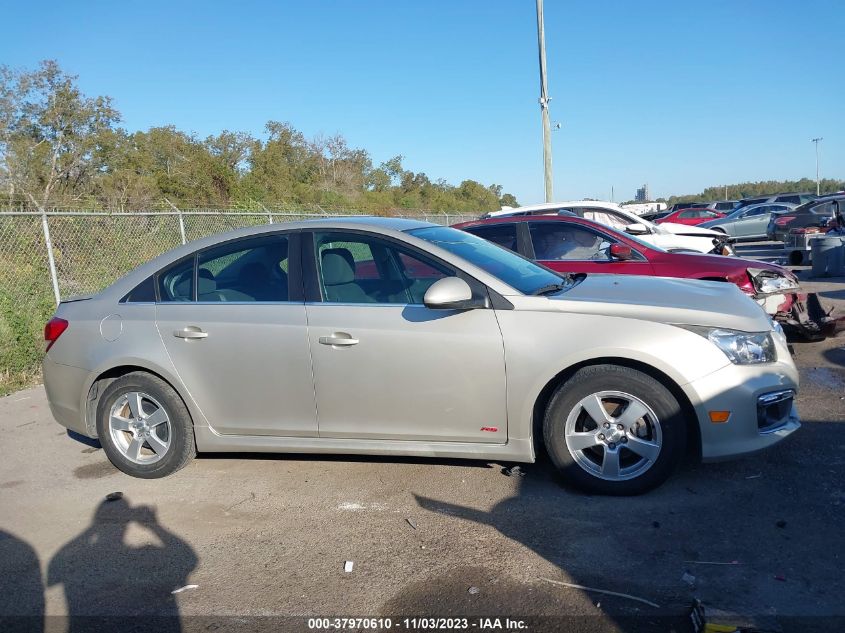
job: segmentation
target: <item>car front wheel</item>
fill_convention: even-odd
[[[195,456],[195,446],[192,422],[188,411],[178,394],[165,382],[156,376],[141,372],[133,372],[115,380],[103,391],[97,405],[97,431],[100,442],[111,463],[126,474],[141,478],[159,478],[169,475],[185,466]]]
[[[580,369],[556,391],[548,405],[544,421],[545,446],[553,462],[567,480],[588,491],[605,494],[628,495],[643,493],[663,483],[673,471],[686,449],[686,428],[679,402],[663,384],[641,371],[616,365],[596,365]]]

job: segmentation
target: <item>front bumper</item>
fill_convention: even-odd
[[[793,401],[785,408],[781,402],[780,419],[774,420],[771,413],[762,423],[758,404],[772,394],[787,391],[798,393],[798,374],[792,361],[757,366],[730,365],[686,385],[684,389],[696,412],[701,433],[701,456],[703,461],[717,461],[729,459],[761,451],[783,440],[801,426]],[[728,422],[712,423],[708,414],[712,411],[730,411]]]
[[[86,415],[83,405],[83,394],[84,386],[89,376],[89,372],[83,369],[56,363],[47,355],[43,359],[42,367],[45,390],[52,414],[56,421],[63,426],[80,434],[91,437],[86,424]]]

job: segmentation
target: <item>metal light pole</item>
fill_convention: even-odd
[[[547,94],[546,63],[543,9],[543,0],[536,0],[537,24],[540,72],[540,97],[539,101],[541,108],[543,131],[544,181],[545,189],[545,202],[553,202],[552,161],[551,133],[549,112],[548,108],[550,99]]]
[[[824,139],[821,137],[817,137],[810,140],[815,144],[816,162],[816,178],[817,190],[816,195],[818,196],[820,193],[819,165],[819,151],[818,147],[820,142]]]

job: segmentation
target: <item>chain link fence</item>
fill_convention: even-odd
[[[181,244],[203,237],[242,227],[351,214],[278,212],[210,211],[191,211],[173,210],[126,213],[55,211],[44,213],[16,211],[0,211],[0,395],[31,382],[37,371],[42,349],[42,328],[60,299],[76,295],[98,292],[137,266]],[[475,219],[474,216],[417,212],[401,216],[446,225]]]

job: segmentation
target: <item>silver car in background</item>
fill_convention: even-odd
[[[43,365],[46,390],[54,417],[69,430],[99,440],[112,463],[127,474],[147,478],[163,477],[186,465],[196,452],[237,451],[402,455],[532,462],[541,443],[566,478],[588,490],[613,494],[637,494],[658,485],[689,455],[717,461],[773,446],[800,426],[793,404],[799,378],[780,329],[733,284],[617,275],[560,275],[482,239],[456,229],[401,219],[345,218],[247,228],[189,243],[140,267],[97,295],[62,302],[44,332],[49,345]]]
[[[797,204],[783,203],[762,203],[739,208],[722,218],[705,222],[697,226],[723,232],[732,238],[741,239],[767,239],[767,228],[772,215],[790,211],[797,207]]]

